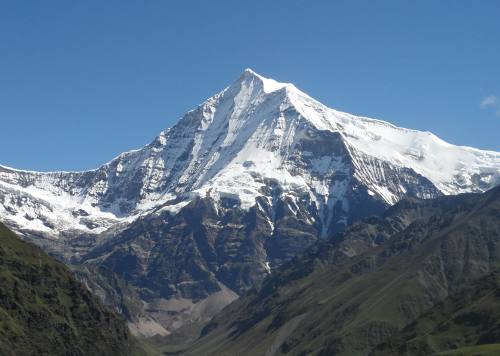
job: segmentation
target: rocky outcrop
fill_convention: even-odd
[[[344,233],[336,236],[330,241],[318,244],[302,257],[296,258],[278,269],[264,282],[260,290],[249,294],[227,307],[206,326],[201,339],[185,352],[190,355],[249,354],[265,354],[271,350],[274,355],[295,354],[322,355],[365,355],[375,351],[381,354],[415,354],[432,353],[465,346],[500,343],[495,322],[482,312],[490,307],[481,301],[495,303],[496,275],[500,268],[500,187],[480,195],[470,194],[424,201],[414,200],[404,201],[396,205],[380,218],[372,218],[355,224]],[[301,323],[283,338],[284,329],[300,315]],[[478,291],[470,286],[487,286],[490,291]],[[464,295],[470,303],[463,304]]]

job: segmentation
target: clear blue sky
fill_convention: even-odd
[[[441,0],[395,1],[256,1],[30,1],[0,0],[0,163],[24,169],[49,170],[79,170],[97,167],[123,151],[143,146],[163,129],[172,125],[182,114],[235,80],[246,67],[280,81],[292,82],[299,88],[333,108],[389,121],[400,126],[431,131],[449,142],[500,151],[500,1]]]

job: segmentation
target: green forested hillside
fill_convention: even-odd
[[[0,356],[17,355],[21,356],[38,355],[126,355],[134,353],[134,343],[123,320],[100,305],[95,297],[90,294],[79,282],[74,279],[70,271],[63,265],[47,255],[38,248],[21,240],[8,230],[4,225],[0,224]]]

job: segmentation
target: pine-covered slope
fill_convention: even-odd
[[[500,153],[450,145],[430,133],[399,128],[385,122],[343,113],[326,107],[291,85],[264,78],[250,70],[245,70],[238,80],[185,115],[172,127],[159,134],[152,142],[141,149],[124,153],[102,166],[92,171],[39,173],[0,167],[0,219],[11,229],[69,263],[83,265],[81,277],[110,305],[121,311],[143,305],[131,320],[152,332],[165,334],[191,320],[206,320],[223,306],[248,290],[259,285],[270,271],[306,249],[318,240],[339,232],[356,220],[379,213],[403,198],[429,198],[464,192],[481,192],[500,183]],[[127,307],[113,286],[126,283],[132,306]],[[104,269],[106,278],[95,273]]]
[[[22,241],[0,223],[0,354],[6,356],[23,355],[130,355],[138,352],[125,323],[120,317],[102,307],[94,296],[75,280],[70,271],[63,265],[47,255],[37,247]]]
[[[191,355],[366,355],[376,351],[380,354],[404,354],[419,355],[476,345],[500,343],[495,312],[488,314],[498,304],[497,277],[500,266],[500,187],[482,194],[469,194],[424,201],[415,200],[403,201],[387,211],[384,216],[359,222],[331,241],[320,243],[302,257],[296,258],[275,271],[264,283],[260,290],[251,293],[228,306],[205,327],[200,340],[185,353]]]

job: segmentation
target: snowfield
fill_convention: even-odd
[[[175,215],[195,197],[208,197],[217,202],[229,200],[246,210],[256,205],[258,198],[272,205],[273,200],[286,198],[292,211],[299,211],[306,201],[313,204],[315,213],[306,218],[322,225],[325,235],[331,223],[347,223],[350,206],[346,197],[355,180],[372,196],[387,204],[393,204],[410,193],[421,198],[433,197],[436,191],[443,194],[484,191],[500,183],[500,153],[452,145],[430,133],[400,128],[383,121],[353,115],[328,108],[291,85],[264,78],[247,68],[238,80],[185,115],[172,127],[160,133],[152,142],[141,149],[125,152],[106,164],[94,170],[83,172],[57,172],[43,173],[17,170],[0,165],[0,218],[10,227],[23,235],[57,239],[77,234],[97,235],[119,225],[126,225],[142,215],[167,210]],[[416,186],[424,180],[434,186],[423,191]],[[274,224],[272,210],[269,216],[269,225]]]

